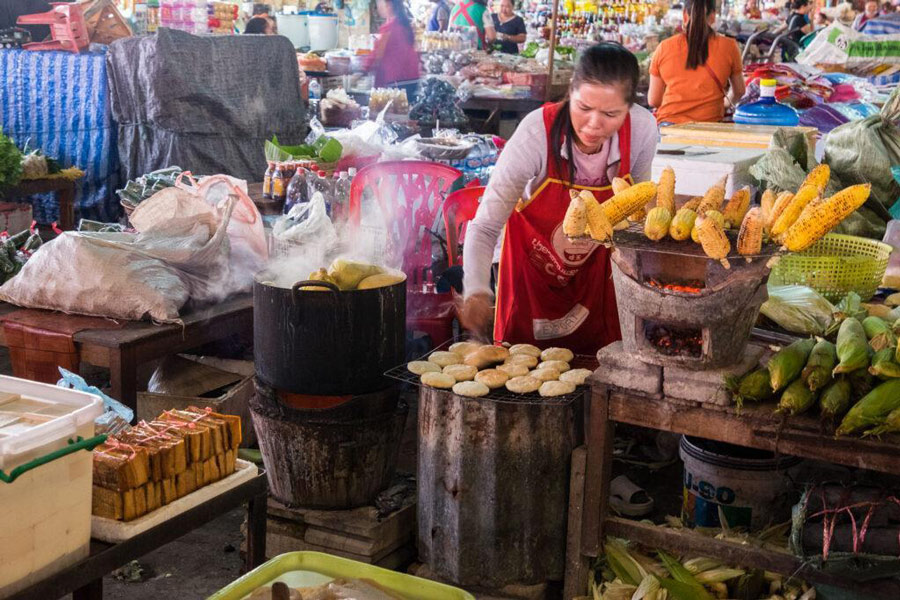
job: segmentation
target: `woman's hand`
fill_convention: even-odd
[[[493,298],[490,294],[484,293],[476,293],[466,298],[459,313],[459,318],[463,327],[477,337],[488,337],[490,340],[490,332],[494,314]]]

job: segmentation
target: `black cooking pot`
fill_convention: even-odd
[[[265,384],[292,393],[318,395],[342,395],[361,394],[385,388],[390,383],[383,376],[385,371],[403,362],[405,357],[406,282],[373,289],[342,291],[333,283],[320,281],[299,281],[289,289],[265,283],[266,275],[261,273],[254,282],[254,352],[257,377]],[[311,290],[304,287],[326,288]]]

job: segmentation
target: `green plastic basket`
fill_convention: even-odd
[[[292,587],[317,586],[339,577],[348,578],[363,578],[372,580],[403,598],[411,600],[475,600],[472,595],[458,588],[394,571],[344,558],[317,552],[302,551],[282,554],[268,561],[211,596],[206,600],[243,600],[259,587],[281,581]]]
[[[856,292],[865,302],[874,295],[882,280],[893,248],[882,242],[860,237],[836,234],[829,234],[804,252],[787,254],[782,257],[769,276],[769,285],[805,285],[815,290],[833,303],[837,303],[850,291]]]

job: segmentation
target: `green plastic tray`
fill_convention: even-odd
[[[352,560],[323,553],[303,551],[283,554],[276,557],[238,579],[208,598],[208,600],[242,600],[259,587],[279,581],[293,587],[302,587],[320,585],[339,577],[369,579],[399,595],[410,600],[475,600],[472,595],[458,588]]]

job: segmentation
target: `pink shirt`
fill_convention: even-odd
[[[373,50],[366,63],[366,72],[374,72],[375,76],[374,86],[381,87],[399,82],[406,82],[419,79],[420,75],[419,58],[413,44],[409,42],[406,31],[394,17],[381,26],[378,39]]]

